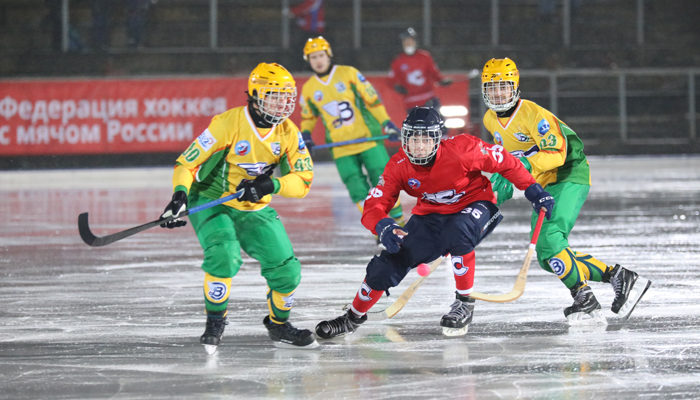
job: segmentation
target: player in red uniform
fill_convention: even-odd
[[[494,228],[503,219],[493,200],[494,195],[489,181],[481,172],[498,172],[523,191],[535,209],[545,208],[547,217],[554,205],[553,198],[539,185],[518,160],[498,145],[490,145],[473,136],[460,135],[441,141],[445,129],[442,117],[434,108],[417,107],[409,112],[401,131],[402,148],[394,155],[386,166],[377,186],[371,189],[366,200],[362,220],[363,225],[378,236],[386,249],[368,263],[364,279],[347,313],[335,319],[320,322],[316,327],[318,337],[326,339],[353,332],[366,320],[366,313],[389,288],[397,286],[410,270],[420,264],[430,262],[450,252],[456,284],[456,299],[448,313],[443,316],[440,323],[446,335],[460,329],[464,334],[473,314],[474,302],[469,296],[472,290],[474,275],[474,249]],[[412,216],[403,229],[387,214],[398,198],[401,190],[418,199]]]
[[[393,60],[389,74],[390,80],[395,90],[403,96],[405,109],[409,111],[415,106],[428,106],[439,110],[440,103],[434,90],[436,84],[444,86],[453,83],[450,79],[443,76],[428,50],[417,49],[417,40],[416,33],[413,28],[409,28],[400,35],[402,42],[403,52]]]

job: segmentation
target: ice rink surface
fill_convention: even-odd
[[[255,261],[247,257],[231,288],[229,323],[218,353],[209,357],[197,342],[204,328],[201,251],[190,225],[174,232],[156,228],[102,248],[88,248],[77,235],[77,215],[88,210],[93,231],[100,236],[156,219],[169,200],[171,168],[0,172],[0,399],[361,399],[695,399],[700,398],[700,156],[591,158],[593,187],[570,239],[571,247],[610,263],[621,263],[654,282],[628,321],[620,321],[608,310],[614,294],[610,284],[591,283],[610,323],[604,328],[569,328],[561,311],[573,301],[562,283],[533,262],[524,296],[512,303],[477,302],[474,320],[466,337],[443,338],[438,323],[454,298],[453,278],[447,263],[436,270],[395,319],[367,322],[353,336],[321,344],[316,350],[275,349],[263,325],[266,287]],[[367,263],[377,250],[372,236],[359,224],[359,213],[349,199],[332,164],[318,163],[312,191],[306,199],[274,198],[272,205],[279,212],[302,263],[302,276],[291,321],[298,327],[313,329],[317,321],[339,315],[358,289]],[[516,198],[503,206],[504,220],[477,250],[476,290],[492,293],[509,292],[527,249],[530,207],[516,189]],[[418,275],[413,271],[376,309],[389,305]],[[405,209],[414,203],[404,197]]]

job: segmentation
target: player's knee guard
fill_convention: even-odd
[[[219,242],[208,245],[204,250],[204,259],[202,264],[202,268],[206,273],[218,276],[225,276],[232,277],[236,275],[239,270],[242,263],[242,259],[240,255],[240,248],[230,242]]]
[[[267,303],[271,319],[280,323],[284,323],[289,317],[290,311],[294,302],[294,291],[283,293],[268,288],[267,297]]]
[[[373,289],[379,291],[387,291],[389,288],[397,286],[406,275],[409,269],[405,266],[398,266],[396,262],[392,262],[392,260],[396,261],[400,258],[391,256],[386,256],[383,251],[379,256],[375,256],[368,265],[366,271],[366,283]]]
[[[218,277],[205,273],[204,285],[203,289],[205,298],[205,306],[207,311],[218,312],[226,310],[229,296],[230,294],[231,278],[224,278]]]

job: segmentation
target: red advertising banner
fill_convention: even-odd
[[[0,156],[143,153],[180,152],[208,126],[211,116],[246,103],[247,77],[237,78],[130,79],[30,80],[12,80],[0,81]],[[385,76],[367,76],[382,97],[391,118],[399,127],[405,115],[400,97],[390,87]],[[457,79],[454,84],[438,92],[443,105],[453,104],[468,107],[468,82]],[[320,121],[313,132],[314,140],[319,144],[325,141]],[[300,120],[298,106],[291,118],[297,125]],[[299,93],[307,77],[296,79]]]

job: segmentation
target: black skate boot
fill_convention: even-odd
[[[322,321],[318,323],[315,329],[317,335],[324,339],[328,339],[352,333],[363,323],[368,319],[366,314],[361,317],[357,317],[350,309],[346,313],[332,320]]]
[[[611,311],[620,315],[622,319],[627,319],[632,312],[639,301],[651,285],[651,281],[641,277],[637,273],[622,267],[617,263],[612,270],[604,277],[603,281],[611,283],[616,294],[611,306]]]
[[[574,303],[570,306],[564,309],[564,314],[570,324],[590,323],[601,324],[608,324],[602,312],[600,305],[589,286],[584,284],[579,284],[570,290],[571,294],[574,299]]]
[[[442,327],[443,334],[446,336],[462,336],[467,333],[469,324],[472,321],[475,302],[476,301],[468,296],[463,296],[457,293],[456,294],[456,300],[451,305],[450,311],[441,318],[440,324]]]
[[[203,334],[200,338],[200,343],[204,345],[205,351],[209,354],[214,354],[221,340],[225,327],[228,323],[227,318],[222,311],[222,313],[209,313],[207,317],[205,332]]]
[[[287,321],[283,324],[278,324],[271,321],[269,316],[265,316],[263,323],[267,329],[270,337],[273,341],[276,347],[287,348],[316,348],[318,345],[312,332],[306,329],[297,329]]]

